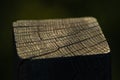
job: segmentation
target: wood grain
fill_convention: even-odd
[[[110,52],[110,50],[107,42],[99,25],[96,19],[92,17],[84,17],[82,18],[77,18],[59,19],[40,20],[19,20],[13,23],[16,46],[17,52],[20,58],[25,59],[31,58],[34,59],[38,59],[62,57],[79,56],[100,54],[104,54]]]

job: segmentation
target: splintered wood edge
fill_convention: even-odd
[[[34,59],[41,59],[50,58],[65,57],[78,56],[93,55],[102,54],[106,54],[110,52],[110,49],[105,37],[95,17],[83,17],[81,18],[76,18],[58,19],[39,20],[19,20],[15,22],[13,22],[14,32],[15,39],[17,52],[20,58],[25,59],[31,58]],[[61,36],[65,36],[66,39],[61,38]],[[30,40],[34,40],[30,42],[29,42]],[[64,42],[64,41],[68,41],[68,42]],[[59,30],[56,32],[54,31]],[[72,37],[73,39],[73,40],[71,39]],[[70,40],[72,42],[69,42]],[[47,35],[50,34],[49,36]],[[71,35],[66,35],[69,34]],[[61,40],[63,41],[58,41]],[[62,33],[60,32],[62,31]],[[57,38],[57,42],[56,40]],[[60,30],[61,28],[61,31]],[[28,36],[25,36],[26,35]],[[36,40],[37,39],[39,40]],[[48,42],[50,43],[47,43]],[[37,43],[39,44],[36,44]]]

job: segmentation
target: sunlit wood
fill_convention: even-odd
[[[110,50],[107,42],[99,25],[96,19],[92,17],[84,17],[82,18],[77,18],[59,19],[40,20],[19,20],[13,23],[14,28],[14,32],[16,44],[17,51],[20,58],[26,59],[28,58],[37,59],[46,58],[65,57],[76,56],[83,55],[81,56],[87,55],[104,54],[109,52]]]

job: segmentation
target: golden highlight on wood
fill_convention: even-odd
[[[31,59],[51,58],[62,57],[79,56],[100,54],[104,54],[110,52],[110,50],[107,42],[99,25],[96,19],[92,17],[85,17],[81,18],[76,18],[58,19],[40,20],[19,20],[13,23],[15,40],[16,44],[17,52],[20,58],[24,59],[33,58]]]

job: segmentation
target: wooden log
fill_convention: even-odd
[[[17,53],[18,56],[21,61],[17,62],[19,63],[18,68],[17,74],[18,76],[18,80],[111,80],[111,74],[110,53],[109,55],[110,49],[105,37],[96,19],[92,17],[84,17],[82,18],[77,18],[59,19],[39,20],[19,20],[13,23],[15,41]]]

